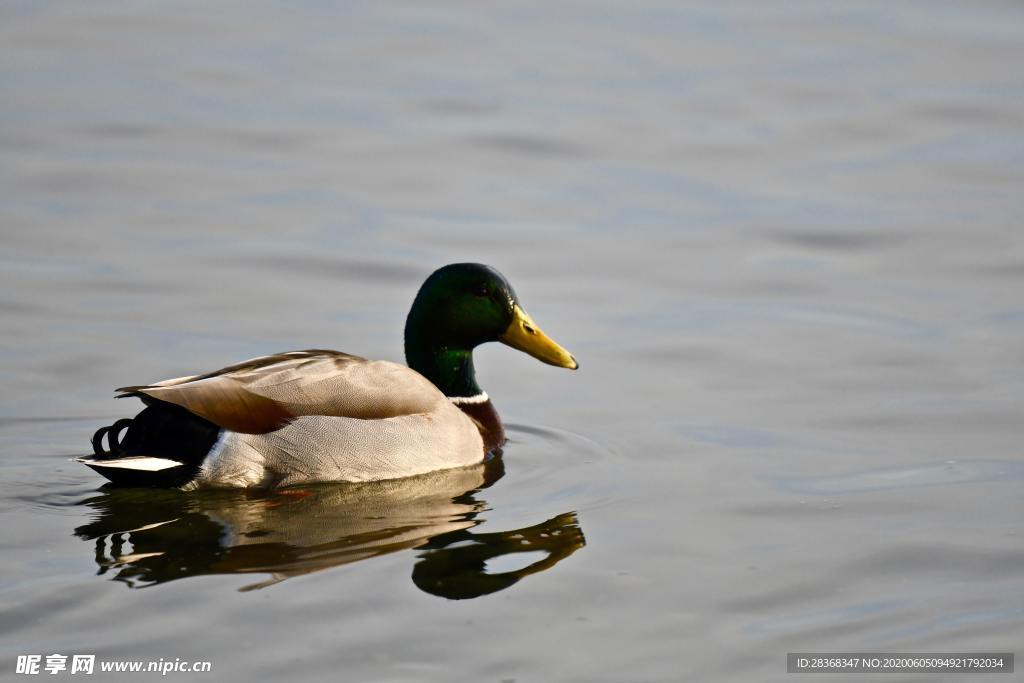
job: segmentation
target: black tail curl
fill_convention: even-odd
[[[117,421],[110,426],[102,427],[96,431],[92,438],[92,446],[95,455],[100,458],[110,458],[119,457],[125,455],[125,451],[122,445],[121,438],[122,433],[132,425],[133,418],[124,418]],[[108,448],[103,448],[103,437],[106,436]]]
[[[158,402],[145,408],[133,418],[124,418],[97,430],[91,439],[94,455],[79,460],[112,481],[115,485],[157,487],[171,487],[184,485],[196,476],[205,458],[217,440],[220,430],[218,426],[178,406],[162,402]],[[177,464],[150,470],[129,461],[140,458],[156,458]]]
[[[124,418],[97,430],[92,438],[93,452],[97,459],[105,460],[135,456],[161,457],[199,466],[216,440],[221,428],[179,406],[158,402],[141,411],[133,418]]]

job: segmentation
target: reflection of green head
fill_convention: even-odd
[[[510,284],[497,270],[482,264],[462,263],[445,266],[431,274],[420,288],[407,318],[405,329],[405,352],[409,366],[424,375],[448,396],[471,396],[481,393],[476,381],[472,360],[472,350],[483,342],[500,341],[525,352],[549,364],[575,369],[578,365],[571,355],[546,336],[522,309]]]
[[[451,532],[437,536],[421,547],[420,559],[413,569],[412,580],[423,591],[453,600],[479,597],[508,588],[527,576],[550,568],[572,554],[586,543],[575,512],[568,512],[531,527],[502,532],[475,533],[465,529]],[[519,569],[493,573],[488,570],[488,562],[502,556],[512,558],[522,553],[543,552],[545,557],[535,560]]]

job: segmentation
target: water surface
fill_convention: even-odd
[[[784,680],[786,651],[1013,651],[1024,639],[1024,458],[1024,246],[1020,226],[1024,144],[1024,9],[1013,3],[524,3],[501,7],[454,3],[308,5],[12,2],[0,9],[0,511],[1,671],[12,675],[17,654],[93,653],[102,659],[210,659],[218,679],[419,681]],[[92,430],[136,409],[111,397],[111,388],[211,369],[267,352],[320,347],[401,360],[401,324],[418,285],[437,266],[465,259],[492,264],[507,275],[535,320],[580,359],[580,372],[562,372],[495,344],[478,351],[478,377],[512,428],[501,472],[455,472],[392,486],[320,487],[288,494],[110,492],[72,457],[87,451]]]

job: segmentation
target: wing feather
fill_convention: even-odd
[[[444,396],[429,380],[405,366],[385,361],[372,361],[336,351],[308,350],[283,353],[251,359],[208,374],[179,378],[149,385],[132,386],[119,389],[120,395],[160,400],[178,405],[226,429],[246,433],[267,433],[278,430],[299,415],[321,415],[367,419],[381,419],[430,412]]]

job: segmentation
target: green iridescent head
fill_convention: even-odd
[[[498,341],[525,352],[546,363],[575,370],[579,366],[572,355],[544,334],[523,309],[511,285],[497,270],[483,264],[461,263],[445,266],[431,274],[420,288],[407,318],[405,329],[405,349],[408,365],[429,379],[448,396],[471,396],[482,393],[476,383],[471,351],[483,342]]]

